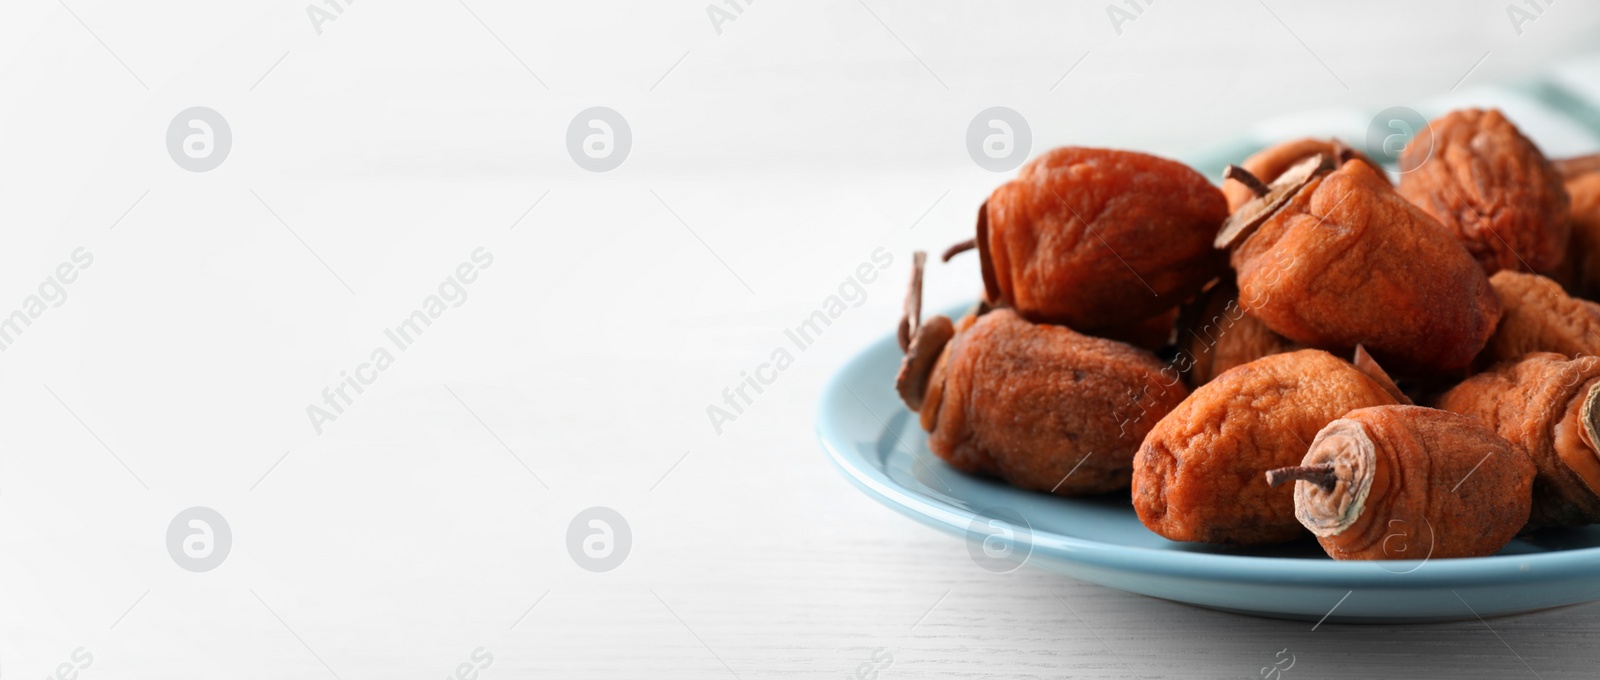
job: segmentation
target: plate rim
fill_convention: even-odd
[[[1538,553],[1401,561],[1344,561],[1309,558],[1253,556],[1167,550],[1116,544],[1029,527],[1026,544],[1031,550],[1065,562],[1126,573],[1265,586],[1308,586],[1409,590],[1550,582],[1600,576],[1600,546]],[[827,379],[818,399],[814,419],[817,438],[826,455],[848,480],[878,502],[928,526],[961,536],[980,515],[899,483],[863,457],[848,452],[836,442],[843,427],[830,413],[852,396],[848,378],[869,373],[875,357],[897,342],[893,334],[885,334],[861,347]],[[1394,572],[1379,565],[1416,568]],[[948,311],[970,310],[971,303],[952,307]],[[1029,493],[1012,487],[1007,492]],[[918,451],[907,451],[920,460]]]

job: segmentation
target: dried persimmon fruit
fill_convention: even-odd
[[[940,385],[940,400],[924,404],[922,414],[934,416],[929,437],[929,449],[962,470],[997,475],[1018,487],[1067,495],[1108,492],[1128,487],[1134,453],[1146,432],[1188,393],[1176,376],[1151,354],[1121,343],[1079,334],[1066,327],[1034,324],[1003,308],[984,316],[951,341],[935,377]]]
[[[1590,300],[1600,300],[1600,154],[1556,163],[1565,173],[1565,187],[1570,199],[1570,236],[1564,260],[1555,277],[1575,296]]]
[[[1273,145],[1255,153],[1239,164],[1251,176],[1263,182],[1271,182],[1298,163],[1321,154],[1335,159],[1341,156],[1359,158],[1376,167],[1378,166],[1370,158],[1335,139],[1302,138]],[[1259,195],[1249,187],[1238,184],[1225,184],[1222,189],[1228,202],[1230,212],[1235,211]]]
[[[1170,540],[1241,545],[1261,545],[1285,542],[1304,532],[1295,517],[1291,489],[1269,487],[1262,475],[1267,470],[1299,464],[1315,434],[1332,421],[1357,408],[1396,403],[1385,387],[1348,363],[1321,350],[1303,350],[1265,357],[1226,371],[1194,392],[1151,429],[1134,459],[1132,501],[1143,525]]]
[[[1600,304],[1570,296],[1552,279],[1535,274],[1502,270],[1491,277],[1490,281],[1502,305],[1503,313],[1498,327],[1477,359],[1480,365],[1487,366],[1504,361],[1516,360],[1534,352],[1554,352],[1571,358],[1582,355],[1600,355]]]
[[[970,247],[978,248],[987,300],[996,306],[1010,307],[1030,321],[1064,324],[1085,332],[1137,322],[1177,306],[1226,268],[1226,259],[1208,245],[1227,214],[1226,199],[1201,174],[1178,162],[1138,152],[1066,146],[1049,151],[1023,166],[1018,177],[995,190],[979,211],[975,239],[948,250],[945,258]]]
[[[1399,192],[1457,235],[1488,275],[1504,269],[1545,273],[1561,263],[1569,239],[1568,200],[1562,176],[1540,150],[1496,109],[1458,109],[1430,122],[1431,150],[1425,145],[1408,145],[1401,158],[1402,167],[1412,168],[1400,178]]]
[[[1243,309],[1283,337],[1309,346],[1344,352],[1362,344],[1383,363],[1406,374],[1444,374],[1467,368],[1493,332],[1501,309],[1484,272],[1450,232],[1394,191],[1376,169],[1359,159],[1348,160],[1329,171],[1332,162],[1321,156],[1303,163],[1273,182],[1270,192],[1232,214],[1218,238],[1218,247],[1230,247]]]
[[[1535,468],[1528,456],[1478,421],[1452,412],[1416,406],[1390,405],[1353,410],[1319,431],[1300,465],[1266,472],[1267,481],[1274,486],[1294,479],[1294,515],[1305,528],[1310,529],[1329,556],[1341,560],[1383,560],[1489,556],[1504,547],[1525,524],[1529,516]]]
[[[1243,311],[1238,300],[1238,291],[1231,278],[1225,278],[1201,293],[1183,307],[1179,316],[1176,339],[1177,353],[1172,362],[1187,376],[1191,388],[1206,384],[1224,371],[1262,357],[1297,350],[1301,347],[1274,332],[1259,320]]]
[[[1527,527],[1578,526],[1600,522],[1600,456],[1596,446],[1600,441],[1600,410],[1600,357],[1588,356],[1572,359],[1553,353],[1536,353],[1514,363],[1504,363],[1464,381],[1439,399],[1438,407],[1468,416],[1484,423],[1527,454],[1537,467],[1538,475],[1533,487],[1533,507]]]
[[[1104,493],[1128,488],[1135,450],[1151,427],[1188,394],[1177,373],[1150,353],[1119,342],[1080,334],[1066,327],[1033,323],[1004,307],[953,325],[942,316],[922,325],[909,312],[912,339],[899,383],[907,405],[919,414],[922,427],[929,432],[928,448],[955,468],[965,472],[999,477],[1017,487],[1064,495]]]

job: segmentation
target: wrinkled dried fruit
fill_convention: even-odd
[[[1177,341],[1178,352],[1172,363],[1186,373],[1190,387],[1204,385],[1225,371],[1262,357],[1297,350],[1301,347],[1275,333],[1259,320],[1244,312],[1237,299],[1238,291],[1231,279],[1223,279],[1184,306],[1179,318]]]
[[[1486,424],[1530,457],[1539,471],[1533,487],[1533,507],[1527,527],[1576,526],[1600,522],[1600,456],[1596,449],[1598,416],[1595,406],[1600,397],[1600,358],[1589,356],[1571,360],[1555,353],[1539,353],[1471,377],[1441,397],[1438,407],[1468,416]]]
[[[1503,270],[1549,272],[1562,261],[1569,237],[1568,200],[1561,176],[1539,149],[1497,110],[1460,109],[1428,123],[1433,141],[1430,156],[1426,145],[1408,145],[1400,160],[1403,167],[1415,168],[1401,176],[1399,192],[1455,233],[1488,274]]]
[[[1569,296],[1555,281],[1539,275],[1502,270],[1491,277],[1491,283],[1502,305],[1503,313],[1498,327],[1478,358],[1479,365],[1486,366],[1503,361],[1517,360],[1533,352],[1554,352],[1570,358],[1582,355],[1600,355],[1600,304]]]
[[[1187,395],[1177,376],[1152,355],[1119,342],[1081,335],[1065,327],[1034,324],[1003,308],[982,317],[951,341],[933,377],[940,386],[937,400],[931,391],[921,410],[924,426],[930,426],[929,447],[934,453],[962,471],[999,476],[1017,487],[1069,495],[1107,492],[1127,488],[1136,447],[1150,428]]]
[[[898,383],[921,387],[902,391],[908,406],[919,413],[921,425],[930,432],[928,446],[936,455],[963,472],[1001,477],[1016,487],[1065,495],[1102,493],[1127,488],[1134,453],[1149,428],[1188,394],[1176,372],[1149,353],[1115,341],[1083,335],[1065,327],[1030,323],[1009,309],[997,309],[980,316],[968,316],[953,326],[953,336],[940,343],[942,332],[926,330],[951,325],[948,319],[937,317],[925,324],[913,322],[912,353],[928,348],[939,354],[934,362],[925,362],[908,353]],[[928,338],[926,347],[918,347],[919,338]]]
[[[998,188],[979,211],[976,242],[980,255],[987,299],[998,306],[1012,307],[1028,320],[1064,324],[1080,330],[1099,329],[1137,322],[1179,305],[1225,268],[1226,260],[1209,246],[1227,212],[1225,198],[1201,174],[1178,162],[1130,151],[1068,147],[1055,149],[1027,163],[1016,179]]]
[[[1493,332],[1501,310],[1486,276],[1452,234],[1397,194],[1371,165],[1352,159],[1326,175],[1315,176],[1252,232],[1240,238],[1231,251],[1243,308],[1286,339],[1344,353],[1362,344],[1387,366],[1406,374],[1440,374],[1466,368]]]
[[[1565,186],[1570,199],[1570,215],[1571,232],[1565,257],[1556,277],[1573,295],[1590,300],[1600,300],[1600,155],[1585,157],[1588,164],[1572,163],[1566,177]]]
[[[1261,181],[1270,183],[1296,164],[1320,154],[1335,159],[1342,157],[1360,158],[1377,168],[1377,165],[1369,157],[1345,145],[1338,139],[1303,138],[1278,144],[1259,151],[1242,162],[1239,166]],[[1228,203],[1230,212],[1236,211],[1242,206],[1257,197],[1259,193],[1242,184],[1225,184],[1222,188]]]
[[[1135,456],[1132,499],[1140,520],[1149,529],[1171,540],[1256,546],[1284,542],[1301,534],[1302,528],[1295,518],[1292,491],[1287,488],[1272,489],[1261,475],[1267,470],[1299,464],[1317,431],[1355,408],[1396,403],[1384,387],[1350,364],[1320,350],[1304,350],[1262,358],[1228,371],[1196,390],[1152,429]]]
[[[1491,555],[1506,545],[1525,524],[1529,513],[1535,469],[1527,456],[1477,421],[1458,414],[1416,406],[1390,405],[1355,410],[1323,427],[1298,466],[1266,473],[1272,485],[1294,479],[1294,509],[1299,522],[1314,533],[1329,556],[1341,560],[1382,560],[1469,557]]]

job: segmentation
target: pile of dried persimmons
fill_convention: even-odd
[[[1600,523],[1600,303],[1600,226],[1600,155],[1551,162],[1497,110],[1456,110],[1428,124],[1429,144],[1410,143],[1401,155],[1398,186],[1369,158],[1335,140],[1303,139],[1268,148],[1226,171],[1222,190],[1184,164],[1136,152],[1067,146],[1033,159],[979,208],[975,239],[951,247],[944,259],[976,248],[983,278],[983,301],[961,320],[921,316],[924,253],[917,253],[898,339],[905,355],[895,388],[928,433],[930,450],[961,471],[999,477],[1018,487],[1067,496],[1127,491],[1144,526],[1171,540],[1254,546],[1290,541],[1309,532],[1336,559],[1417,559],[1492,555],[1522,531]]]

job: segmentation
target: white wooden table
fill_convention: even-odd
[[[1298,121],[1350,120],[1521,77],[1594,44],[1600,9],[1563,2],[1517,23],[1501,3],[1167,3],[749,2],[519,3],[492,1],[171,3],[23,0],[0,8],[0,314],[24,313],[0,360],[0,677],[164,678],[615,677],[1262,677],[1264,667],[1285,677],[1593,678],[1600,608],[1585,606],[1486,622],[1394,627],[1317,626],[1211,612],[1087,585],[1030,568],[998,576],[972,564],[963,545],[869,501],[829,466],[813,440],[812,411],[823,379],[897,319],[909,253],[964,239],[978,203],[1008,173],[983,170],[967,155],[966,130],[978,110],[1006,105],[1029,120],[1033,151],[1071,142],[1186,154],[1309,109]],[[706,412],[761,365],[881,247],[895,260],[847,309],[729,421],[714,426]],[[593,105],[620,111],[633,137],[626,161],[609,173],[583,170],[567,150],[567,126]],[[589,572],[568,549],[568,525],[589,507],[609,507],[628,523],[631,549],[612,572]],[[227,121],[231,150],[207,171],[168,152],[168,131],[180,111],[207,106]],[[221,515],[232,540],[183,553],[181,511],[198,505]],[[970,298],[978,280],[971,258],[930,272],[930,307]],[[419,310],[425,317],[401,350],[388,335]],[[186,116],[172,148],[199,131]],[[366,367],[381,347],[392,362]]]

